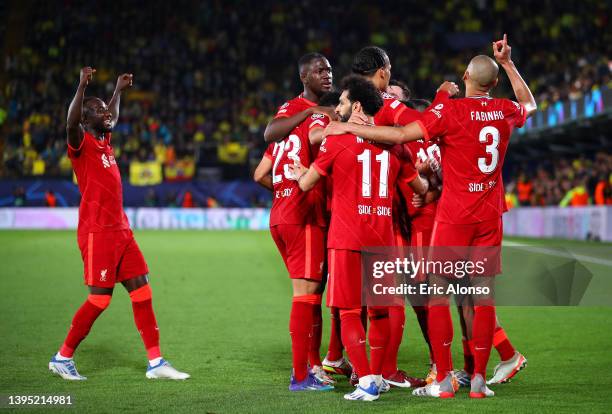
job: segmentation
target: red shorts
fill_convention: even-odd
[[[104,288],[112,288],[116,283],[148,274],[148,267],[140,250],[134,238],[131,230],[121,230],[104,232],[78,234],[78,242],[84,265],[84,277],[86,285]]]
[[[343,309],[349,309],[360,308],[362,305],[362,273],[361,252],[357,251],[336,249],[328,249],[329,276],[326,302],[328,307],[335,307]]]
[[[501,273],[501,246],[503,235],[503,222],[501,217],[499,218],[476,223],[466,224],[456,224],[446,223],[435,221],[430,245],[436,247],[456,247],[469,248],[469,258],[474,261],[484,260],[486,263],[484,275],[495,275]],[[464,253],[464,249],[450,249],[445,250],[436,250],[437,255],[440,253],[445,256],[455,251]]]
[[[270,228],[271,234],[280,252],[291,279],[308,279],[321,281],[322,277],[325,258],[326,234],[326,229],[323,227],[309,224],[305,225],[297,225],[284,224],[274,226]]]
[[[501,216],[500,218],[476,223],[466,224],[454,224],[435,221],[431,239],[431,246],[500,246],[502,241],[503,233],[503,222]]]
[[[411,233],[411,241],[410,245],[414,247],[420,247],[424,246],[426,247],[430,245],[431,238],[433,230],[433,228],[422,229],[418,229],[413,227]]]

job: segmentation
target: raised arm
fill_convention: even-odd
[[[124,73],[118,77],[115,89],[112,97],[108,105],[110,111],[112,115],[112,127],[114,127],[118,121],[119,115],[121,93],[123,90],[131,86],[133,82],[133,74]]]
[[[493,50],[495,58],[500,65],[505,71],[510,81],[517,100],[525,109],[527,113],[527,117],[531,116],[537,109],[537,104],[528,86],[521,76],[516,67],[511,59],[511,48],[507,42],[507,36],[505,33],[503,39],[504,40],[493,42]]]
[[[68,111],[66,128],[67,134],[67,140],[69,145],[74,148],[79,148],[83,139],[83,130],[80,123],[82,116],[82,109],[85,90],[88,84],[96,70],[90,67],[83,67],[80,72],[79,84],[76,92],[70,104]]]
[[[265,142],[270,142],[279,141],[287,137],[293,129],[300,125],[305,119],[315,113],[323,113],[329,116],[334,120],[336,116],[332,108],[318,106],[314,106],[306,109],[292,116],[272,119],[268,124],[264,132],[264,138]]]
[[[270,174],[273,165],[273,161],[271,159],[264,155],[255,170],[253,177],[254,181],[256,182],[268,190],[273,191],[273,187],[272,178]]]
[[[352,134],[371,141],[389,144],[400,144],[421,139],[424,135],[418,120],[405,126],[399,127],[377,126],[360,125],[353,123],[332,122],[326,128],[324,132],[324,137],[331,135]]]

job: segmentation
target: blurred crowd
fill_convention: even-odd
[[[65,156],[65,113],[77,84],[79,67],[89,64],[98,70],[86,94],[110,99],[118,73],[134,73],[134,86],[122,99],[121,117],[114,134],[116,157],[124,175],[132,162],[154,161],[167,166],[185,158],[194,162],[197,170],[209,167],[223,168],[225,178],[247,177],[249,160],[259,157],[264,147],[262,131],[277,106],[300,91],[295,61],[305,52],[318,50],[330,58],[336,79],[349,72],[353,54],[364,45],[375,44],[387,49],[391,58],[393,76],[408,83],[414,97],[430,98],[443,79],[460,80],[467,60],[476,53],[490,53],[490,42],[508,32],[513,55],[542,108],[558,99],[577,98],[597,85],[610,85],[612,35],[608,28],[611,11],[610,3],[592,0],[580,2],[512,2],[508,0],[446,1],[414,1],[384,0],[374,3],[362,1],[334,3],[319,1],[279,2],[273,1],[243,2],[183,0],[151,3],[145,1],[109,2],[37,1],[35,6],[11,4],[25,9],[27,28],[5,27],[6,55],[2,63],[4,80],[0,102],[0,130],[4,148],[0,176],[71,175],[70,161]],[[511,96],[509,83],[503,78],[496,95]],[[17,11],[6,9],[7,16]]]
[[[509,182],[506,186],[506,200],[509,207],[519,206],[559,206],[612,205],[612,155],[599,151],[592,160],[584,156],[572,160],[555,158],[551,160],[544,160],[534,169],[530,169],[526,166],[516,174],[516,179]]]

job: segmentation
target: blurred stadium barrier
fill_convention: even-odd
[[[180,229],[203,230],[267,230],[269,226],[269,210],[265,208],[211,208],[207,209],[197,208],[126,208],[125,212],[133,229],[161,229],[165,230]],[[0,229],[76,229],[78,222],[78,208],[0,208]]]
[[[572,208],[544,207],[515,208],[504,214],[504,234],[508,236],[586,240],[612,241],[612,206],[589,206]],[[133,228],[138,229],[158,229],[162,230],[181,229],[210,230],[234,230],[238,229],[267,230],[269,225],[269,210],[265,208],[147,208],[126,208],[126,214]],[[0,208],[0,229],[76,229],[78,222],[78,208]]]
[[[504,214],[504,235],[509,236],[544,238],[559,238],[564,239],[587,240],[612,241],[612,206],[588,206],[571,208],[553,207],[539,207],[515,208]]]

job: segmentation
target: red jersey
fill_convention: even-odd
[[[280,106],[274,118],[275,119],[287,117],[290,117],[311,107],[316,105],[315,103],[304,98],[302,94],[286,102]]]
[[[329,217],[331,213],[332,187],[332,180],[331,176],[328,176],[323,179],[325,181],[324,186],[320,187],[321,190],[324,191],[324,196],[326,200],[325,211],[326,209],[326,222],[329,222]],[[313,130],[319,128],[325,128],[332,121],[327,115],[321,114],[313,114],[309,119],[310,121],[308,127],[308,134]],[[313,156],[314,160],[318,156],[320,145],[312,146],[313,150]]]
[[[369,246],[391,246],[395,244],[392,216],[392,207],[395,191],[395,185],[398,177],[409,181],[413,179],[417,173],[412,162],[400,162],[400,157],[405,157],[403,147],[399,146],[391,147],[372,143],[350,134],[327,137],[321,146],[319,154],[312,166],[322,175],[332,177],[332,214],[328,237],[328,248],[352,250],[357,251]]]
[[[314,153],[318,152],[318,146],[311,146],[308,136],[309,127],[313,120],[317,120],[323,115],[313,114],[293,130],[291,134],[283,140],[269,145],[264,155],[273,161],[272,175],[273,189],[273,202],[270,214],[270,227],[282,224],[313,224],[325,226],[326,222],[324,217],[325,203],[325,185],[322,181],[310,192],[301,192],[298,183],[288,167],[294,163],[294,159],[298,159],[305,167],[309,167],[314,158]]]
[[[434,106],[424,113],[421,125],[425,138],[440,137],[440,143],[444,181],[444,188],[438,204],[436,216],[437,221],[455,224],[469,224],[499,218],[502,214],[505,205],[501,171],[510,137],[514,127],[521,127],[525,122],[527,113],[524,107],[517,103],[507,99],[496,99],[488,97],[469,97],[460,99],[449,100]]]
[[[129,229],[129,223],[123,209],[122,186],[120,172],[114,157],[113,149],[110,143],[111,133],[104,134],[104,139],[99,140],[89,133],[84,131],[83,139],[79,148],[73,148],[68,144],[68,156],[71,161],[76,176],[81,197],[79,212],[78,232],[84,233],[121,230]]]
[[[382,93],[383,103],[383,107],[378,111],[374,117],[374,123],[378,126],[385,126],[406,125],[421,118],[422,114],[414,109],[410,108],[392,96],[384,92]]]
[[[421,223],[427,226],[433,227],[433,219],[435,215],[437,204],[437,200],[420,208],[414,207],[412,203],[414,192],[408,185],[400,185],[400,188],[406,200],[408,207],[408,213],[412,219],[413,225],[420,225]],[[425,162],[430,158],[435,158],[439,163],[441,160],[440,149],[438,143],[438,139],[432,140],[422,140],[412,141],[406,144],[410,150],[420,162]]]

